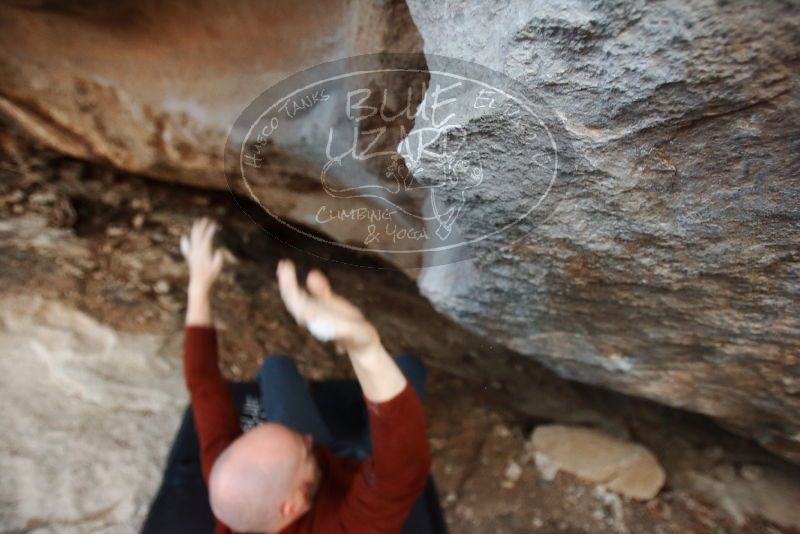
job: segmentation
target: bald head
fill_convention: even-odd
[[[305,438],[287,427],[274,423],[266,423],[256,427],[239,437],[221,454],[214,464],[210,475],[209,488],[211,506],[215,516],[232,529],[241,532],[276,532],[305,512],[309,505],[306,487],[310,481],[314,487],[318,473],[310,447],[310,436]]]

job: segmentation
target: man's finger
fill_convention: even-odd
[[[208,220],[208,222],[205,230],[204,237],[207,241],[214,237],[213,236],[218,228],[217,223],[212,220]]]
[[[184,258],[188,260],[190,248],[189,239],[186,235],[182,235],[180,239],[180,251]]]
[[[299,322],[305,324],[306,320],[304,312],[305,297],[304,292],[298,285],[295,268],[292,262],[288,260],[281,260],[278,265],[277,273],[278,277],[280,294],[288,310],[295,318]]]
[[[322,303],[327,306],[333,311],[340,313],[351,318],[358,318],[363,316],[357,308],[344,298],[333,292],[327,279],[320,271],[314,269],[309,274],[306,282],[310,293]]]
[[[199,238],[202,227],[202,219],[196,219],[193,223],[190,235],[190,242],[194,247],[198,242]]]
[[[332,291],[329,283],[326,277],[317,269],[313,269],[308,274],[306,283],[310,293],[316,297],[326,300],[331,296]]]
[[[205,223],[201,230],[200,237],[200,243],[205,247],[210,248],[215,228],[213,221],[205,218]]]
[[[223,266],[224,256],[222,250],[218,248],[214,253],[211,265],[212,271],[216,276],[221,272],[222,264]]]
[[[208,229],[209,223],[209,219],[206,217],[201,217],[197,222],[197,232],[194,238],[192,243],[194,247],[200,247],[206,240],[206,234]]]

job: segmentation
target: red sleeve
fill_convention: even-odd
[[[218,365],[218,345],[215,328],[211,326],[200,326],[192,325],[185,327],[184,352],[184,374],[192,405],[195,428],[199,439],[201,464],[204,480],[208,483],[210,472],[214,462],[220,454],[241,432],[238,417],[228,385],[222,377]]]
[[[431,466],[431,458],[426,432],[426,420],[421,401],[408,381],[403,391],[388,401],[375,403],[365,399],[369,414],[373,454],[363,464],[342,504],[340,511],[340,523],[345,532],[399,533],[416,499],[425,487]]]

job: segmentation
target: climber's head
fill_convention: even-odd
[[[241,532],[277,532],[306,512],[310,507],[320,481],[320,471],[312,451],[312,440],[309,434],[301,435],[285,426],[274,423],[265,423],[254,428],[241,436],[225,449],[213,465],[209,482],[210,501],[214,515],[233,530]]]

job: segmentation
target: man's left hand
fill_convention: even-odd
[[[218,228],[215,222],[205,217],[195,221],[191,230],[189,237],[184,236],[181,240],[181,250],[189,266],[190,274],[189,292],[197,294],[207,294],[220,274],[223,264],[223,254],[221,249],[212,250],[213,235]]]

